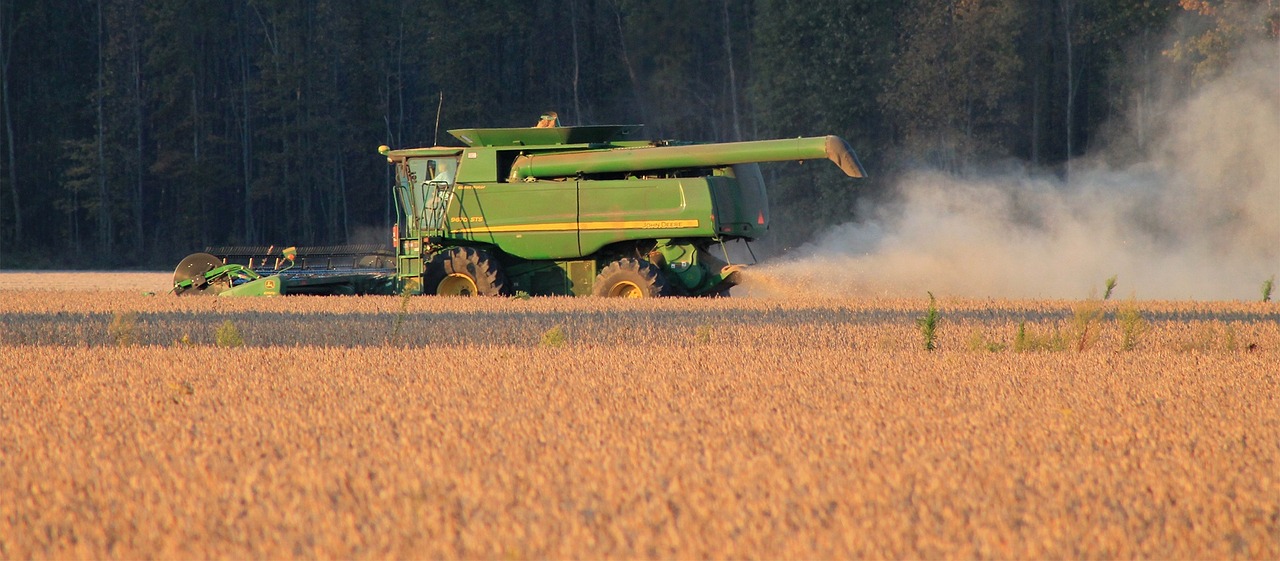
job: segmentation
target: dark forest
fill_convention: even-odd
[[[644,123],[646,138],[724,141],[835,134],[851,142],[872,176],[853,187],[823,166],[768,165],[776,236],[795,244],[823,225],[850,218],[859,198],[883,196],[897,171],[919,165],[959,174],[977,162],[1015,160],[1061,174],[1103,134],[1115,134],[1114,119],[1154,102],[1157,74],[1191,86],[1224,65],[1233,45],[1256,35],[1275,38],[1280,24],[1275,1],[1187,0],[813,0],[805,3],[776,0],[499,0],[456,2],[433,0],[300,1],[296,0],[2,0],[0,15],[0,267],[165,267],[208,245],[365,243],[387,239],[392,217],[389,168],[376,148],[458,143],[446,132],[450,128],[532,126],[543,111],[557,110],[564,125]],[[1120,133],[1143,138],[1141,122]]]

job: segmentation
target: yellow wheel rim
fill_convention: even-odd
[[[467,275],[459,273],[454,273],[449,275],[440,282],[437,288],[437,294],[447,296],[471,296],[476,295],[478,291],[475,282]]]
[[[639,285],[629,281],[623,281],[614,285],[609,292],[609,297],[634,298],[642,298],[646,295]]]

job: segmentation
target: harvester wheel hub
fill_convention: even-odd
[[[479,292],[476,283],[470,276],[460,273],[452,273],[445,277],[439,284],[436,293],[439,295],[452,296],[474,296]]]
[[[610,297],[633,298],[644,298],[645,294],[644,290],[634,282],[626,281],[621,281],[611,287],[608,296]]]

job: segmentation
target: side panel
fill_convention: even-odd
[[[533,260],[573,258],[579,255],[577,232],[577,189],[574,181],[540,181],[536,182],[460,184],[455,187],[448,211],[447,237],[463,242],[491,244],[516,257]]]
[[[497,153],[493,150],[482,150],[470,149],[465,151],[460,159],[457,180],[460,183],[498,182],[498,172]]]
[[[714,220],[709,186],[706,178],[682,178],[678,179],[642,179],[581,181],[580,203],[579,236],[582,255],[589,255],[612,243],[634,240],[714,236]]]
[[[522,292],[531,295],[590,295],[597,272],[597,262],[591,259],[579,260],[559,260],[553,261],[545,260],[531,261],[507,259],[504,265],[509,285],[516,294]]]
[[[758,238],[767,232],[769,224],[769,215],[768,202],[763,179],[758,164],[741,164],[726,168],[732,171],[724,175],[710,178],[712,192],[714,199],[718,233],[728,236],[738,236],[750,239]]]

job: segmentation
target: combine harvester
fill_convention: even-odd
[[[608,297],[705,296],[726,295],[743,265],[730,264],[724,241],[757,239],[769,229],[769,209],[759,162],[829,159],[850,177],[864,177],[864,170],[848,143],[836,136],[709,144],[623,140],[640,126],[583,126],[575,127],[466,129],[449,131],[467,146],[379,150],[397,170],[394,191],[399,215],[392,234],[396,247],[354,246],[316,248],[214,248],[186,257],[174,271],[175,294],[261,295],[320,294],[558,295],[592,295]]]

